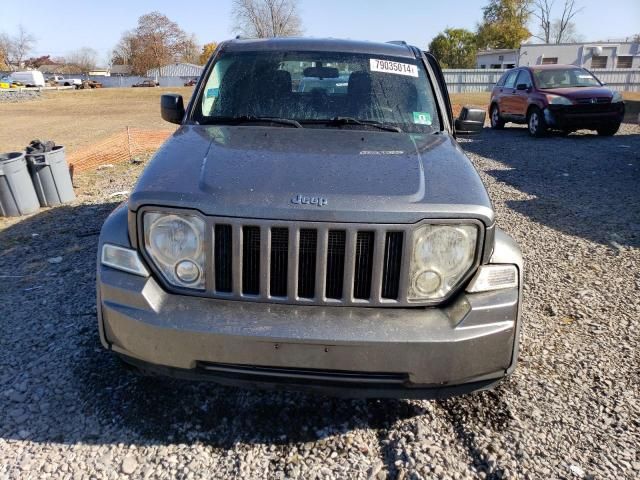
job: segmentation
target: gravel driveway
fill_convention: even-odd
[[[142,167],[135,165],[102,170],[99,176],[76,178],[80,200],[72,206],[53,209],[19,221],[0,220],[0,478],[195,478],[416,478],[579,478],[612,479],[640,477],[639,361],[640,277],[640,127],[627,125],[615,138],[599,138],[590,134],[532,140],[521,127],[497,133],[487,130],[479,138],[461,142],[485,180],[498,213],[499,225],[519,241],[527,263],[521,360],[515,374],[494,391],[443,401],[344,400],[291,393],[249,391],[204,384],[141,378],[126,371],[100,346],[96,325],[94,284],[97,229],[119,199],[109,194],[126,189]]]

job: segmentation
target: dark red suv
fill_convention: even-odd
[[[507,121],[527,125],[531,136],[541,137],[550,129],[559,130],[567,134],[578,129],[594,129],[601,135],[610,136],[616,133],[623,119],[625,106],[620,94],[606,87],[590,72],[582,68],[570,65],[541,65],[514,68],[506,72],[493,89],[489,109],[492,129],[502,129]]]

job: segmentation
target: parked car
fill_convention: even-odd
[[[434,57],[406,44],[291,38],[287,39],[232,40],[221,45],[220,54],[209,64],[188,108],[179,94],[161,96],[161,117],[181,126],[149,163],[128,200],[107,218],[100,233],[97,278],[99,332],[103,345],[143,372],[213,380],[221,383],[308,389],[358,396],[435,397],[488,388],[514,370],[518,355],[523,263],[517,244],[496,225],[495,213],[479,175],[456,142],[456,135],[481,132],[486,112],[466,107],[454,121],[443,73]],[[348,80],[347,90],[322,97],[293,88],[292,79],[303,63],[335,66]]]
[[[82,84],[82,79],[78,78],[67,78],[63,76],[59,75],[54,75],[49,78],[49,82],[55,85],[64,86],[73,86],[79,88]]]
[[[13,72],[10,77],[15,82],[19,82],[28,87],[45,87],[45,80],[43,75],[40,71],[36,70],[31,70],[33,71]]]
[[[0,89],[7,89],[12,88],[16,86],[16,82],[13,82],[13,81],[10,76],[6,75],[2,75],[4,76],[0,76]]]
[[[184,84],[185,88],[187,86],[194,86],[197,84],[198,78],[192,78],[185,82]]]
[[[90,80],[84,80],[78,88],[83,89],[90,89],[103,88],[103,84],[94,80],[88,79]]]
[[[549,129],[560,130],[566,134],[579,129],[595,129],[599,135],[610,136],[617,132],[624,116],[625,106],[621,95],[605,86],[590,72],[586,69],[570,65],[537,65],[517,68],[507,71],[492,90],[489,111],[492,129],[502,129],[507,122],[527,124],[531,135],[537,137],[544,136]]]
[[[159,86],[159,82],[157,82],[153,80],[145,80],[143,81],[132,85],[132,87],[155,87]]]

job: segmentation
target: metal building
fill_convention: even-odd
[[[174,63],[158,68],[151,69],[146,72],[146,77],[154,78],[163,77],[199,77],[203,70],[203,66],[187,63]]]

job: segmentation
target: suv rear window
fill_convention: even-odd
[[[440,129],[440,123],[432,89],[422,62],[414,59],[342,52],[323,52],[262,51],[258,52],[224,52],[211,70],[196,106],[195,119],[201,123],[215,123],[217,119],[247,117],[285,118],[298,121],[305,127],[310,126],[321,127],[321,120],[348,117],[361,121],[378,122],[395,126],[409,132],[428,132]],[[349,125],[355,129],[359,125]]]

